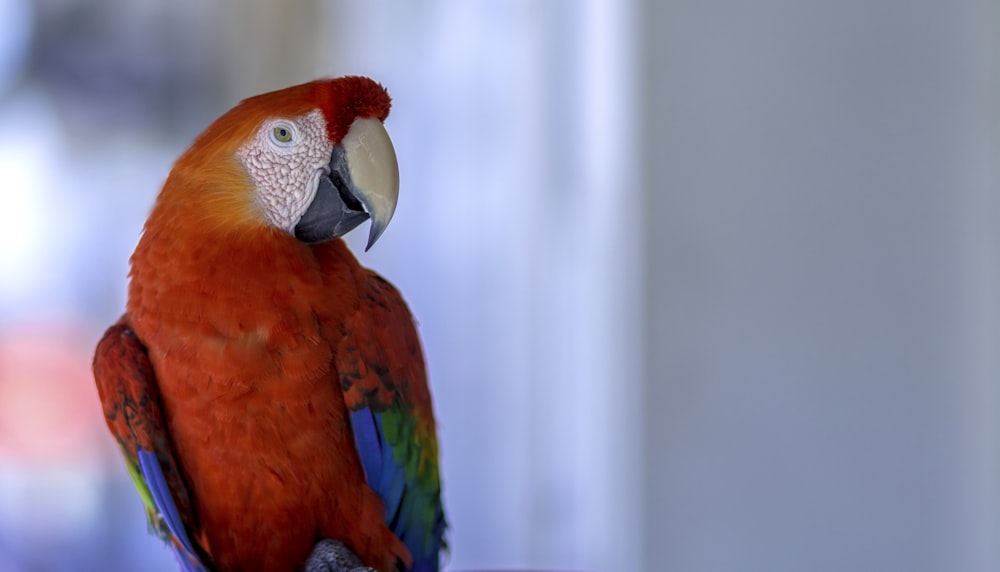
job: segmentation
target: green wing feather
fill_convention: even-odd
[[[337,348],[336,369],[351,415],[352,427],[360,459],[369,484],[382,498],[386,511],[386,523],[411,551],[414,572],[435,572],[439,569],[440,551],[446,547],[444,537],[446,522],[442,506],[436,430],[421,348],[410,312],[396,290],[384,280],[369,272],[362,288],[362,305],[344,324],[342,341]]]

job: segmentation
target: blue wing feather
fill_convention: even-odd
[[[368,407],[351,412],[351,423],[353,428],[356,446],[359,452],[366,477],[369,483],[374,482],[379,482],[381,478],[381,470],[382,462],[381,453],[383,446],[382,436],[376,427],[374,416]]]
[[[417,530],[421,526],[414,518],[417,507],[422,501],[415,491],[409,489],[405,466],[395,458],[394,449],[387,440],[383,428],[382,413],[373,413],[370,408],[364,407],[350,413],[355,442],[369,486],[378,493],[384,503],[386,523],[397,537],[406,545],[414,559],[412,572],[436,572],[439,566],[438,553],[440,546],[426,544],[425,539],[442,538],[444,526],[443,516],[433,532]]]
[[[94,376],[108,426],[121,448],[131,478],[143,500],[151,531],[167,542],[184,572],[204,572],[208,569],[199,559],[200,549],[186,533],[185,522],[194,520],[189,495],[175,462],[162,415],[156,379],[146,350],[124,318],[109,328],[97,346],[93,362]]]
[[[207,572],[198,558],[188,537],[173,499],[171,495],[159,462],[155,454],[142,449],[138,449],[138,458],[141,473],[148,486],[156,508],[163,519],[171,534],[178,541],[170,544],[180,565],[185,572]]]
[[[391,522],[399,507],[406,488],[406,479],[402,468],[395,463],[392,446],[384,441],[381,453],[381,479],[375,483],[374,488],[382,498],[385,508],[385,518],[387,523]],[[376,414],[377,424],[381,426],[380,414]],[[401,531],[395,530],[393,532],[399,536]]]
[[[380,413],[373,413],[370,408],[365,407],[351,412],[351,420],[356,444],[368,484],[382,498],[385,509],[385,518],[388,523],[397,511],[405,489],[405,476],[402,470],[394,461],[392,448],[385,439]]]

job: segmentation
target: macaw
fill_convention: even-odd
[[[106,419],[146,508],[150,528],[170,544],[183,570],[389,570],[438,571],[446,526],[441,497],[435,424],[420,343],[408,308],[394,286],[359,264],[340,237],[370,217],[368,248],[381,236],[396,207],[399,179],[395,152],[383,124],[391,102],[383,86],[363,76],[313,81],[246,99],[212,123],[176,161],[160,192],[131,259],[126,313],[99,341],[92,367]]]

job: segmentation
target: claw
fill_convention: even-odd
[[[304,572],[376,572],[373,568],[364,566],[360,560],[347,546],[340,542],[328,539],[324,539],[317,543],[307,561]]]

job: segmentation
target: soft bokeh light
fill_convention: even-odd
[[[264,2],[203,3],[103,0],[96,2],[8,3],[25,15],[3,21],[16,29],[5,46],[5,94],[0,103],[0,177],[6,182],[0,214],[0,368],[1,564],[11,571],[44,569],[167,570],[174,566],[168,551],[146,533],[141,506],[103,424],[89,372],[90,355],[98,338],[123,310],[128,258],[170,163],[208,122],[243,97],[319,77],[360,72],[385,83],[395,101],[388,127],[400,158],[402,198],[391,229],[362,261],[387,276],[405,295],[420,323],[438,412],[452,565],[456,568],[515,567],[634,569],[638,566],[638,506],[621,498],[637,498],[635,420],[628,396],[638,390],[634,297],[634,257],[621,258],[619,252],[636,252],[635,210],[615,210],[615,204],[635,202],[631,81],[628,3],[587,2],[569,11],[525,2],[364,3],[303,2],[280,6]],[[632,391],[621,393],[609,376],[627,374]],[[609,433],[593,419],[602,418],[622,431]],[[361,235],[347,239],[361,253]],[[607,273],[620,262],[626,273]]]

